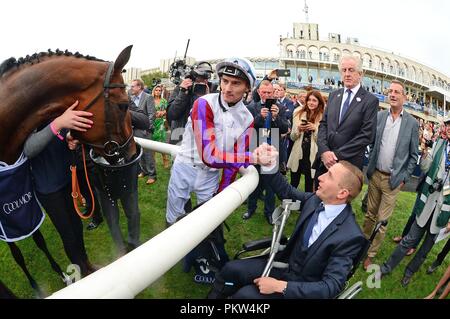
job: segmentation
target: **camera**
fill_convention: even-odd
[[[432,148],[433,146],[433,140],[429,139],[431,140],[426,139],[425,142],[425,146],[428,148]]]
[[[267,99],[266,100],[264,104],[265,107],[270,109],[272,105],[273,105],[277,103],[277,99],[269,98]]]
[[[181,83],[183,78],[184,79],[188,78],[194,81],[199,77],[206,79],[210,79],[213,71],[211,64],[205,61],[200,62],[192,66],[187,65],[184,60],[177,60],[171,64],[169,71],[170,79],[173,83],[177,85]]]
[[[160,84],[161,84],[161,79],[154,78],[152,81],[152,87],[154,87]]]
[[[443,184],[443,180],[444,179],[438,178],[434,180],[433,184],[429,186],[429,193],[431,194],[435,192],[436,191],[440,192],[441,190],[442,192]]]
[[[204,83],[195,83],[196,78],[210,79],[213,72],[211,64],[205,61],[200,62],[192,66],[187,65],[184,60],[176,60],[170,67],[169,73],[170,75],[170,79],[174,84],[179,85],[182,81],[182,79],[191,79],[194,83],[189,90],[189,92],[199,96],[205,95],[208,91],[208,86]]]
[[[170,80],[176,85],[177,85],[181,84],[182,78],[185,78],[186,74],[188,74],[190,70],[190,67],[186,64],[184,60],[175,60],[171,65],[169,71]]]
[[[290,77],[291,73],[289,69],[276,69],[276,76],[279,77]]]

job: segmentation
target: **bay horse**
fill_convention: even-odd
[[[18,159],[22,152],[24,142],[36,128],[51,121],[60,115],[78,99],[79,103],[76,110],[84,110],[93,113],[94,126],[85,132],[72,132],[71,134],[82,143],[90,145],[95,153],[103,157],[114,167],[128,164],[138,155],[131,124],[131,116],[128,110],[129,100],[121,73],[130,57],[132,46],[128,46],[120,53],[115,62],[108,62],[92,57],[60,50],[37,53],[21,59],[9,58],[0,65],[0,161],[10,165]],[[14,242],[8,242],[14,258],[24,272],[34,290],[42,297],[42,293],[26,267],[22,253]],[[41,233],[38,229],[33,234],[33,238],[39,248],[44,251],[54,271],[64,277],[64,274],[49,253]]]
[[[44,52],[18,59],[11,58],[3,62],[0,66],[0,161],[12,164],[20,156],[24,142],[27,138],[38,126],[49,122],[60,115],[78,99],[79,103],[76,110],[85,110],[94,114],[92,118],[95,124],[92,128],[84,132],[74,132],[73,136],[83,143],[91,145],[96,153],[100,154],[111,164],[120,164],[131,160],[136,154],[136,145],[134,141],[131,123],[131,116],[128,110],[129,101],[121,73],[130,56],[132,46],[128,46],[119,55],[114,63],[100,60],[94,57],[59,50]]]

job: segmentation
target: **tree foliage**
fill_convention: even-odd
[[[142,76],[141,78],[145,85],[150,89],[151,89],[163,78],[168,78],[168,74],[164,72],[158,71],[157,71]]]

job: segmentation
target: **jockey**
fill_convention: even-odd
[[[190,192],[196,192],[198,205],[205,202],[233,182],[241,166],[247,167],[251,162],[251,154],[249,150],[250,137],[253,126],[253,117],[244,104],[246,96],[253,88],[256,78],[254,67],[249,60],[241,58],[231,58],[217,64],[216,71],[220,79],[220,93],[215,93],[204,95],[195,101],[183,135],[181,148],[174,162],[168,187],[168,192],[166,218],[167,225],[172,225],[181,216],[185,214],[184,206],[190,198]],[[222,179],[219,184],[220,169],[223,169]]]

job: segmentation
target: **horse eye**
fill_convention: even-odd
[[[121,111],[126,111],[128,109],[129,105],[128,103],[119,103],[118,106]]]

